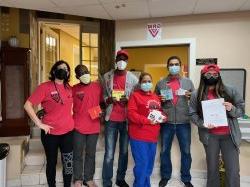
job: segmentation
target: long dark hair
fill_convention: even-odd
[[[200,83],[198,89],[197,97],[198,107],[198,115],[203,118],[202,111],[201,101],[205,100],[207,95],[208,87],[205,83],[205,79],[204,74],[201,74],[200,79]],[[224,98],[224,101],[233,103],[233,100],[226,91],[225,88],[225,86],[219,73],[218,81],[215,86],[215,93],[218,98]]]
[[[57,70],[58,66],[62,65],[60,64],[64,64],[66,65],[68,70],[68,75],[66,80],[65,78],[63,82],[65,87],[67,87],[69,84],[68,83],[70,79],[70,67],[69,65],[66,61],[62,60],[58,60],[60,61],[56,61],[54,65],[52,67],[50,71],[49,78],[49,80],[54,81],[55,81],[56,77],[55,76],[55,71]]]

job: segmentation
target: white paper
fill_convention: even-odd
[[[227,119],[225,106],[223,105],[224,101],[224,99],[222,98],[218,99],[214,99],[210,100],[202,101],[202,109],[203,113],[204,125],[206,126],[209,124],[213,125],[217,127],[222,126],[228,126],[228,122]]]
[[[187,90],[181,88],[177,90],[176,91],[176,95],[182,96],[186,94]]]
[[[160,111],[156,110],[153,110],[149,113],[148,118],[149,119],[155,123],[162,123],[165,118],[164,114],[163,116],[162,113]]]

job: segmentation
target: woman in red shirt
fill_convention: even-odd
[[[161,111],[161,104],[159,99],[157,95],[151,92],[152,86],[152,78],[150,74],[146,73],[141,73],[139,80],[140,88],[132,94],[129,100],[128,105],[128,113],[129,125],[128,127],[132,154],[135,163],[134,172],[135,181],[133,187],[150,187],[150,177],[152,173],[156,151],[157,144],[160,128],[159,123],[163,121],[161,121],[154,115],[150,115],[153,111],[157,113],[158,112],[162,119],[167,117],[162,116]]]
[[[64,187],[71,187],[71,182],[73,170],[73,135],[72,131],[74,127],[74,123],[72,115],[72,107],[73,103],[72,92],[70,85],[68,84],[70,76],[70,68],[67,62],[61,60],[56,62],[52,67],[50,71],[50,81],[40,84],[28,99],[25,104],[24,108],[32,120],[41,130],[41,140],[45,150],[47,163],[46,168],[46,174],[47,180],[49,187],[56,187],[56,180],[55,182],[58,148],[60,148],[61,155],[63,166],[63,171]],[[33,107],[39,105],[40,103],[45,113],[41,121],[37,116]]]

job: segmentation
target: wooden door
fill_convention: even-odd
[[[17,136],[26,135],[30,134],[29,126],[28,123],[27,116],[24,111],[23,106],[28,96],[29,92],[29,83],[28,79],[29,71],[28,67],[29,55],[29,49],[25,48],[19,48],[3,47],[1,50],[1,111],[2,121],[0,121],[0,136]]]

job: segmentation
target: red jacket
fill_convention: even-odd
[[[161,106],[160,101],[157,95],[151,92],[143,92],[142,90],[138,90],[133,93],[130,97],[128,104],[128,115],[129,123],[128,130],[130,138],[137,140],[139,140],[149,142],[157,142],[159,134],[160,129],[160,125],[156,124],[152,125],[147,117],[148,115],[152,109],[161,110]]]

